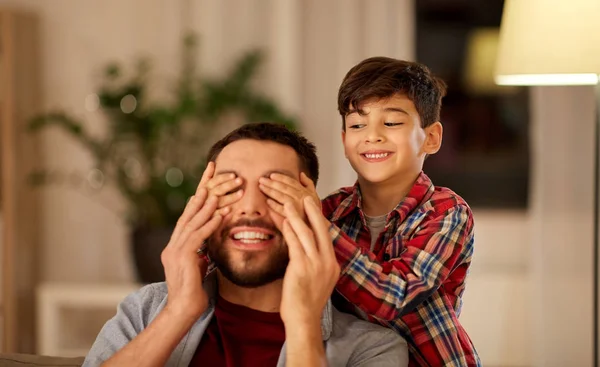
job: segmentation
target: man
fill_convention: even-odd
[[[270,208],[259,184],[260,179],[276,172],[298,179],[303,172],[316,183],[318,176],[318,164],[314,146],[302,137],[278,124],[251,124],[237,129],[215,144],[209,154],[210,163],[196,194],[188,203],[162,256],[167,282],[148,285],[125,299],[120,305],[116,316],[105,325],[86,359],[84,366],[273,366],[392,366],[405,366],[408,362],[407,344],[392,331],[339,312],[331,305],[329,298],[340,273],[328,232],[329,225],[312,198],[306,198],[303,214],[285,205],[285,218]],[[204,277],[207,264],[199,253],[205,240],[207,252],[217,269]]]

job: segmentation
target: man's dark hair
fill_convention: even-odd
[[[341,83],[338,94],[338,109],[342,117],[343,128],[345,131],[345,117],[350,111],[355,110],[361,114],[360,105],[371,98],[380,99],[389,98],[397,94],[406,95],[414,104],[421,120],[421,125],[424,129],[440,119],[441,101],[446,92],[446,85],[444,81],[434,76],[424,64],[385,57],[373,57],[364,60],[349,70]]]
[[[282,124],[268,123],[252,123],[243,125],[233,131],[213,145],[209,151],[208,156],[208,161],[215,161],[222,150],[228,145],[236,141],[249,139],[254,140],[275,142],[292,148],[298,154],[300,169],[316,184],[318,180],[319,172],[319,165],[315,145],[297,132],[289,129]]]

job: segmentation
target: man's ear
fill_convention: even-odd
[[[426,135],[425,140],[423,146],[423,152],[429,155],[437,153],[441,147],[442,141],[443,131],[443,127],[441,122],[437,121],[432,124],[424,129]]]

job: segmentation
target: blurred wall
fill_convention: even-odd
[[[475,231],[475,252],[463,300],[463,308],[460,320],[468,332],[483,362],[486,367],[532,366],[531,357],[534,340],[531,318],[534,311],[530,306],[532,301],[531,290],[531,270],[529,253],[531,246],[531,221],[529,213],[513,211],[494,211],[474,209]]]
[[[337,88],[347,70],[364,57],[379,55],[413,59],[414,41],[412,0],[286,0],[128,0],[80,1],[70,0],[0,0],[0,6],[10,5],[38,13],[42,24],[43,101],[46,109],[62,107],[86,119],[88,129],[102,134],[102,119],[84,108],[85,97],[94,91],[104,62],[116,59],[127,63],[140,54],[152,56],[157,74],[157,96],[166,91],[168,78],[175,75],[179,66],[180,36],[187,27],[198,31],[202,37],[200,65],[203,72],[219,76],[241,52],[255,46],[266,48],[268,59],[256,85],[301,118],[303,132],[317,144],[323,173],[318,192],[323,196],[340,186],[352,184],[355,176],[343,156],[340,141],[340,119],[336,110]],[[585,169],[591,162],[591,130],[573,129],[572,124],[591,119],[585,109],[591,106],[589,90],[564,89],[559,92],[543,89],[533,97],[535,150],[532,208],[527,212],[514,212],[475,210],[477,245],[461,320],[469,332],[486,366],[573,365],[558,362],[587,357],[588,320],[584,317],[573,323],[563,316],[569,305],[590,305],[584,295],[592,287],[586,262],[581,262],[581,257],[589,256],[589,203],[584,199],[591,189],[591,177],[585,176]],[[133,277],[128,248],[128,230],[112,210],[121,206],[116,193],[104,192],[101,197],[87,196],[59,186],[43,189],[41,221],[41,281],[129,282]],[[42,147],[45,168],[89,169],[91,161],[74,142],[59,132],[52,131],[43,135]],[[578,175],[583,166],[581,182],[567,179]],[[572,353],[559,355],[579,341]],[[569,146],[562,139],[575,130],[577,134],[570,135]],[[582,103],[575,110],[575,101]],[[564,288],[555,287],[558,281]]]
[[[532,128],[534,164],[532,188],[531,213],[532,246],[529,251],[532,273],[532,302],[530,306],[536,343],[532,349],[532,358],[536,366],[591,366],[593,358],[593,261],[593,175],[595,96],[593,87],[542,87],[532,88]]]
[[[190,28],[201,35],[200,69],[211,75],[220,75],[245,51],[256,46],[266,49],[268,58],[256,85],[301,119],[303,132],[318,145],[324,176],[318,188],[323,195],[355,179],[343,156],[340,141],[340,120],[335,108],[337,88],[347,69],[368,55],[383,54],[411,59],[413,46],[411,1],[382,0],[367,4],[363,1],[239,0],[190,0],[72,1],[0,0],[0,6],[12,6],[39,14],[42,32],[42,62],[44,110],[63,108],[84,119],[90,132],[101,134],[104,126],[99,115],[84,108],[85,97],[94,92],[106,61],[118,60],[131,67],[137,56],[144,55],[152,57],[157,76],[157,95],[169,88],[168,80],[179,68],[180,42],[183,30]],[[122,208],[116,193],[104,192],[100,195],[89,195],[62,187],[47,187],[42,194],[42,260],[41,279],[45,281],[124,281],[133,279],[127,243],[129,233],[115,212]],[[43,133],[43,164],[46,168],[84,171],[90,168],[90,158],[67,136],[56,130]]]

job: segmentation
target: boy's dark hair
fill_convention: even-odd
[[[209,151],[208,156],[208,162],[215,161],[222,150],[228,145],[236,141],[241,140],[249,139],[261,141],[268,141],[278,143],[292,148],[298,155],[300,166],[300,170],[306,173],[309,178],[316,184],[318,180],[319,172],[319,165],[315,145],[297,132],[289,129],[282,124],[268,123],[253,123],[243,125],[231,132],[212,146]]]
[[[440,119],[441,101],[446,92],[446,85],[444,81],[434,76],[426,66],[419,63],[384,57],[373,57],[364,60],[349,70],[341,84],[338,94],[338,109],[342,117],[343,128],[345,131],[345,117],[352,110],[356,110],[360,113],[359,105],[371,98],[380,99],[389,98],[396,94],[405,94],[414,104],[421,120],[421,125],[424,129]]]

